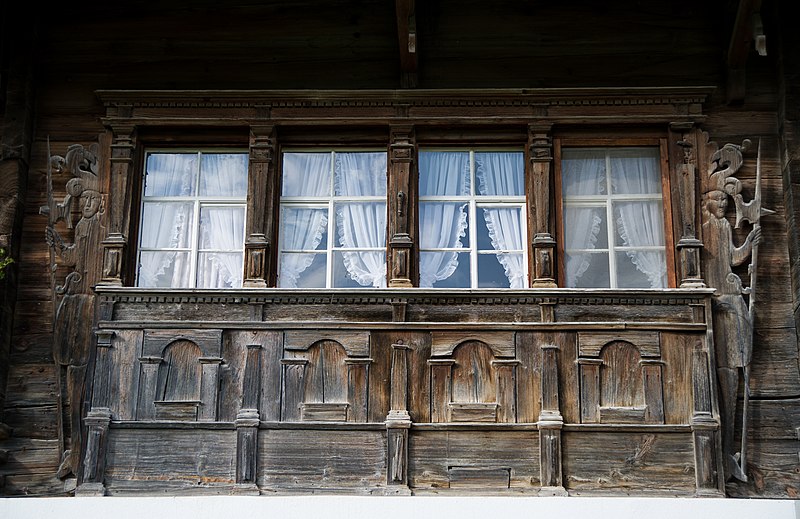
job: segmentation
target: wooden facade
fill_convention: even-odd
[[[209,3],[99,4],[80,11],[61,5],[35,12],[20,4],[4,10],[1,82],[0,243],[14,261],[4,269],[0,341],[0,493],[6,495],[355,494],[388,495],[478,494],[798,497],[800,441],[800,297],[798,87],[793,7],[777,1],[615,2],[613,7],[582,1],[569,8],[541,2],[338,2]],[[385,149],[387,159],[386,288],[278,288],[281,170],[285,149]],[[526,283],[520,288],[420,288],[419,149],[475,146],[518,149],[524,158]],[[155,149],[238,149],[248,156],[242,287],[231,289],[136,287],[145,153]],[[561,201],[562,149],[577,146],[650,146],[659,150],[665,221],[665,288],[569,288],[565,278],[565,226]],[[735,278],[736,292],[722,287]]]

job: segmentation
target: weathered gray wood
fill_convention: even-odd
[[[517,391],[516,368],[519,363],[517,360],[495,360],[491,362],[495,369],[497,385],[497,399],[498,405],[497,418],[498,422],[513,423],[517,421]],[[529,395],[523,394],[521,398],[530,398]]]
[[[510,471],[510,487],[517,489],[537,490],[539,485],[539,472],[538,433],[534,431],[434,431],[416,432],[412,430],[409,441],[409,486],[416,490],[428,489],[445,490],[451,487],[451,477],[455,477],[456,487],[471,484],[465,479],[470,479],[465,472],[471,470],[476,477],[485,477],[491,474],[496,478],[498,470]],[[455,473],[451,473],[452,468],[456,468]]]
[[[300,405],[304,401],[305,389],[305,373],[308,362],[306,359],[283,359],[281,362],[283,366],[283,377],[281,421],[296,421],[300,420]]]
[[[484,343],[490,348],[496,357],[515,357],[515,352],[514,337],[513,333],[507,332],[487,332],[472,334],[466,334],[462,332],[432,332],[432,356],[442,356],[453,355],[454,351],[462,344],[468,341],[476,341]]]
[[[658,332],[630,331],[618,333],[595,333],[579,332],[578,336],[579,352],[581,356],[598,357],[604,347],[610,343],[618,341],[623,341],[628,342],[636,346],[639,352],[642,357],[659,357],[661,353],[660,350],[660,340]]]
[[[285,332],[284,347],[288,350],[307,350],[316,343],[322,340],[330,340],[338,342],[344,349],[349,356],[358,357],[364,357],[369,356],[369,333],[360,331],[351,331],[339,330],[335,331],[323,330],[294,330]]]
[[[688,434],[640,434],[600,432],[581,434],[566,432],[563,437],[565,484],[571,495],[607,495],[622,492],[634,492],[638,494],[689,495],[694,492],[695,485],[692,443]],[[604,446],[598,450],[597,445]]]
[[[446,360],[430,360],[430,383],[431,389],[430,396],[430,410],[431,422],[445,422],[448,418],[448,405],[451,401],[452,383],[452,372],[455,361],[450,359]]]
[[[369,492],[386,487],[386,431],[332,430],[262,430],[259,435],[259,451],[258,484],[261,489],[268,491],[295,492],[326,491],[333,493],[352,492]]]

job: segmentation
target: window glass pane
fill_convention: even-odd
[[[664,231],[663,210],[661,201],[643,201],[639,202],[618,202],[614,203],[615,227],[615,245],[632,247],[655,246],[663,246],[665,242]]]
[[[610,287],[610,275],[608,257],[608,253],[566,253],[566,282],[568,287],[585,288],[606,288]]]
[[[616,253],[618,287],[623,288],[666,288],[666,263],[664,251],[621,251]]]
[[[478,257],[478,288],[509,288],[511,285],[504,268],[496,254],[480,254]],[[506,256],[513,256],[513,258],[504,258],[504,260],[511,260],[516,263],[518,259],[521,263],[522,255],[503,255]]]
[[[524,196],[524,163],[523,152],[476,152],[474,156],[478,195]]]
[[[442,203],[422,202],[419,206],[420,230],[420,245],[422,249],[453,248],[469,247],[467,204],[460,202],[446,202]]]
[[[386,223],[386,204],[382,202],[362,202],[360,203],[343,203],[335,205],[337,237],[337,246],[347,248],[376,248],[385,247]]]
[[[223,207],[205,206],[200,209],[200,225],[199,248],[204,249],[229,250],[242,250],[244,241],[245,207]]]
[[[351,287],[355,288],[366,287],[382,288],[386,286],[386,262],[385,251],[338,251],[333,253],[333,287]]]
[[[248,161],[248,155],[243,153],[231,154],[208,153],[201,156],[201,163],[199,192],[200,196],[246,197],[247,193]]]
[[[419,151],[419,190],[420,196],[467,196],[471,193],[470,180],[470,164],[468,152],[433,152]]]
[[[143,207],[143,212],[140,247],[147,248],[188,248],[191,243],[194,207],[192,203],[166,202],[144,202]]]
[[[278,286],[285,288],[324,288],[326,285],[326,254],[322,253],[282,253],[280,257]]]
[[[471,286],[469,253],[447,252],[420,252],[420,286],[424,288],[467,288]]]
[[[240,287],[242,283],[243,257],[243,253],[199,253],[198,257],[197,288],[233,288]]]
[[[138,286],[158,288],[183,287],[190,286],[190,256],[189,252],[167,251],[141,251],[140,256]]]
[[[606,164],[605,151],[593,149],[563,149],[562,154],[561,166],[562,174],[562,189],[564,197],[604,194],[607,192],[605,174]]]
[[[281,250],[288,251],[313,250],[325,250],[327,246],[328,212],[326,208],[291,207],[284,206],[281,215]]]
[[[566,250],[585,249],[603,249],[608,248],[607,212],[605,207],[566,206],[564,213],[564,222],[565,246]]]
[[[661,194],[660,156],[658,148],[624,148],[609,150],[611,169],[611,181],[613,193],[618,194]]]
[[[331,153],[283,153],[282,196],[293,196],[318,197],[331,195]]]
[[[336,196],[385,196],[387,187],[387,157],[385,152],[369,153],[363,152],[359,153],[337,153],[336,158],[334,183]]]
[[[147,158],[144,196],[193,196],[195,192],[195,182],[197,171],[197,165],[198,153],[151,153]]]

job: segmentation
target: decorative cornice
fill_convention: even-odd
[[[185,289],[161,290],[119,287],[96,287],[96,293],[101,296],[119,303],[138,304],[151,304],[155,303],[178,304],[242,305],[248,304],[283,305],[389,305],[400,302],[419,305],[527,305],[548,304],[571,305],[645,305],[649,306],[701,304],[713,293],[713,289],[644,289],[632,290],[542,289],[520,290],[456,290],[442,291],[422,289],[344,290],[307,290],[261,289],[226,291],[219,290]]]
[[[221,124],[242,124],[255,122],[288,123],[333,120],[394,123],[430,120],[480,120],[528,123],[532,120],[555,122],[592,119],[656,121],[668,123],[678,120],[697,121],[703,119],[702,106],[715,87],[699,86],[692,87],[602,88],[496,89],[322,90],[101,90],[95,92],[106,108],[105,124],[112,127],[126,121],[135,124],[201,123],[211,121]]]

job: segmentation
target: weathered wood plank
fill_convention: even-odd
[[[497,475],[501,471],[507,471],[510,475],[509,485],[514,488],[533,489],[539,485],[539,446],[538,433],[534,431],[442,431],[412,431],[409,437],[409,484],[412,488],[445,490],[451,487],[451,476],[456,475],[456,488],[465,484],[463,470],[469,470]],[[459,468],[454,475],[450,473],[451,467]]]
[[[157,488],[160,481],[189,481],[197,484],[212,483],[235,483],[235,466],[236,432],[232,430],[225,431],[196,429],[192,430],[170,429],[113,429],[109,430],[105,472],[106,486],[113,489],[117,481],[131,481],[135,480],[152,482],[153,488]],[[169,471],[165,471],[164,467],[169,467]]]
[[[692,402],[693,394],[691,386],[692,382],[692,352],[695,342],[706,338],[679,334],[661,333],[662,345],[662,359],[664,363],[662,378],[664,401],[664,416],[666,424],[686,424],[690,422],[692,411]]]
[[[693,495],[695,490],[694,457],[691,436],[687,434],[652,434],[609,432],[588,432],[580,433],[567,432],[562,434],[563,466],[565,477],[565,486],[570,493],[576,495],[625,493],[634,492],[638,494],[652,493],[670,495]]]
[[[257,482],[260,487],[268,491],[292,492],[366,490],[386,487],[386,431],[328,430],[297,430],[263,430],[259,432],[258,447],[259,457]]]

